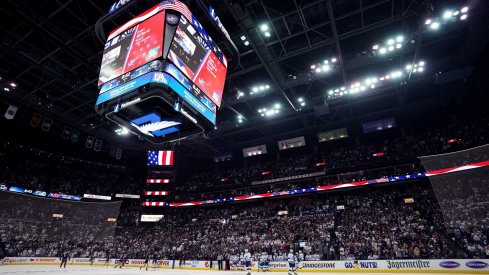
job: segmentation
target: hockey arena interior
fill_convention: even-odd
[[[479,0],[5,0],[1,1],[0,104],[0,274],[80,274],[247,275],[265,272],[293,275],[306,273],[329,274],[489,274],[489,1]]]

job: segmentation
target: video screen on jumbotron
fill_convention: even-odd
[[[200,89],[218,106],[220,106],[223,92],[226,73],[226,68],[206,43],[196,30],[184,16],[181,16],[179,24],[170,47],[168,58],[187,76],[191,79],[194,84]]]
[[[162,48],[164,33],[164,28],[165,12],[162,11],[140,23],[129,28],[107,42],[104,50],[98,84],[99,86],[119,76],[153,60],[162,56]]]

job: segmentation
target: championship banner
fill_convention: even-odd
[[[51,127],[53,121],[52,120],[52,119],[45,117],[47,118],[44,118],[43,122],[41,127],[42,131],[49,131]]]
[[[102,140],[98,139],[96,139],[94,146],[94,150],[97,152],[98,152],[101,150],[102,142],[103,144]]]
[[[71,129],[68,127],[64,127],[61,135],[63,139],[69,139],[71,134]]]
[[[13,105],[9,105],[9,106],[4,115],[4,117],[8,120],[12,120],[15,116],[18,109],[18,107]]]
[[[88,136],[86,142],[86,148],[90,149],[91,148],[93,147],[94,139],[94,137],[90,136]]]
[[[79,131],[77,130],[72,130],[71,132],[70,141],[74,143],[76,143],[78,141],[79,135]]]
[[[43,119],[43,115],[42,115],[38,113],[34,113],[32,116],[32,117],[29,123],[31,127],[35,128],[39,127],[42,119]]]

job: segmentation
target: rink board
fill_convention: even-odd
[[[377,260],[343,261],[305,261],[300,263],[298,271],[301,273],[305,272],[332,273],[423,273],[478,274],[489,274],[489,260],[485,259],[466,259],[420,260]],[[159,260],[156,267],[163,269],[202,270],[213,271],[217,271],[217,261],[213,261],[212,266],[210,261],[187,261],[179,267],[179,261],[167,260]],[[52,257],[8,257],[4,259],[4,264],[9,265],[58,265],[61,263],[60,259]],[[288,262],[270,262],[269,271],[274,272],[288,272]],[[90,262],[89,258],[75,258],[68,261],[67,265],[89,266]],[[144,259],[127,259],[124,267],[135,268],[140,268],[144,263]],[[105,259],[98,258],[94,260],[93,266],[105,266]],[[110,259],[108,266],[114,266],[120,261],[117,259]],[[258,271],[258,262],[252,262],[252,271]],[[150,260],[149,267],[152,267]]]

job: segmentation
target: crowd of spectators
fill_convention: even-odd
[[[276,260],[283,260],[290,248],[302,252],[307,260],[326,259],[330,260],[347,259],[397,259],[470,257],[489,258],[489,231],[487,225],[478,225],[477,230],[473,227],[457,227],[461,239],[452,238],[453,229],[446,228],[432,188],[428,182],[420,180],[415,183],[369,188],[359,192],[344,192],[247,203],[238,203],[205,207],[175,209],[167,210],[162,220],[156,224],[140,223],[124,223],[117,226],[113,235],[109,234],[94,238],[85,221],[92,217],[93,213],[80,213],[78,220],[71,221],[19,219],[22,215],[15,219],[2,217],[3,224],[0,228],[0,253],[4,256],[58,256],[63,251],[69,251],[73,257],[119,257],[123,254],[130,258],[143,258],[147,255],[155,253],[161,258],[215,260],[220,255],[230,257],[247,249],[256,254],[266,251]],[[481,253],[472,253],[471,247],[474,242],[481,247]],[[458,240],[469,237],[468,245],[464,245]],[[61,232],[55,232],[62,222],[64,227]],[[338,210],[338,205],[343,205],[344,209]],[[68,202],[75,205],[81,202]],[[413,202],[405,200],[412,197]]]
[[[273,158],[267,161],[253,161],[234,160],[231,165],[217,163],[212,169],[206,168],[204,172],[191,174],[185,173],[184,177],[174,189],[177,194],[201,193],[205,191],[214,191],[222,189],[250,186],[254,182],[275,178],[279,178],[323,171],[330,175],[356,171],[360,173],[375,168],[418,162],[418,157],[445,153],[470,148],[488,143],[489,131],[489,120],[482,118],[459,127],[454,126],[447,129],[434,128],[414,134],[407,135],[400,132],[388,138],[382,138],[370,140],[365,140],[350,138],[339,145],[335,144],[327,148],[314,153],[306,153],[297,156],[277,158]],[[316,165],[322,162],[326,165]]]
[[[108,195],[117,193],[134,194],[139,194],[141,189],[141,183],[135,174],[135,171],[125,166],[88,161],[51,153],[10,143],[2,149],[4,157],[0,159],[0,184],[4,184],[10,186],[16,186],[31,190],[39,190],[47,192],[60,193],[74,195],[93,194]]]

